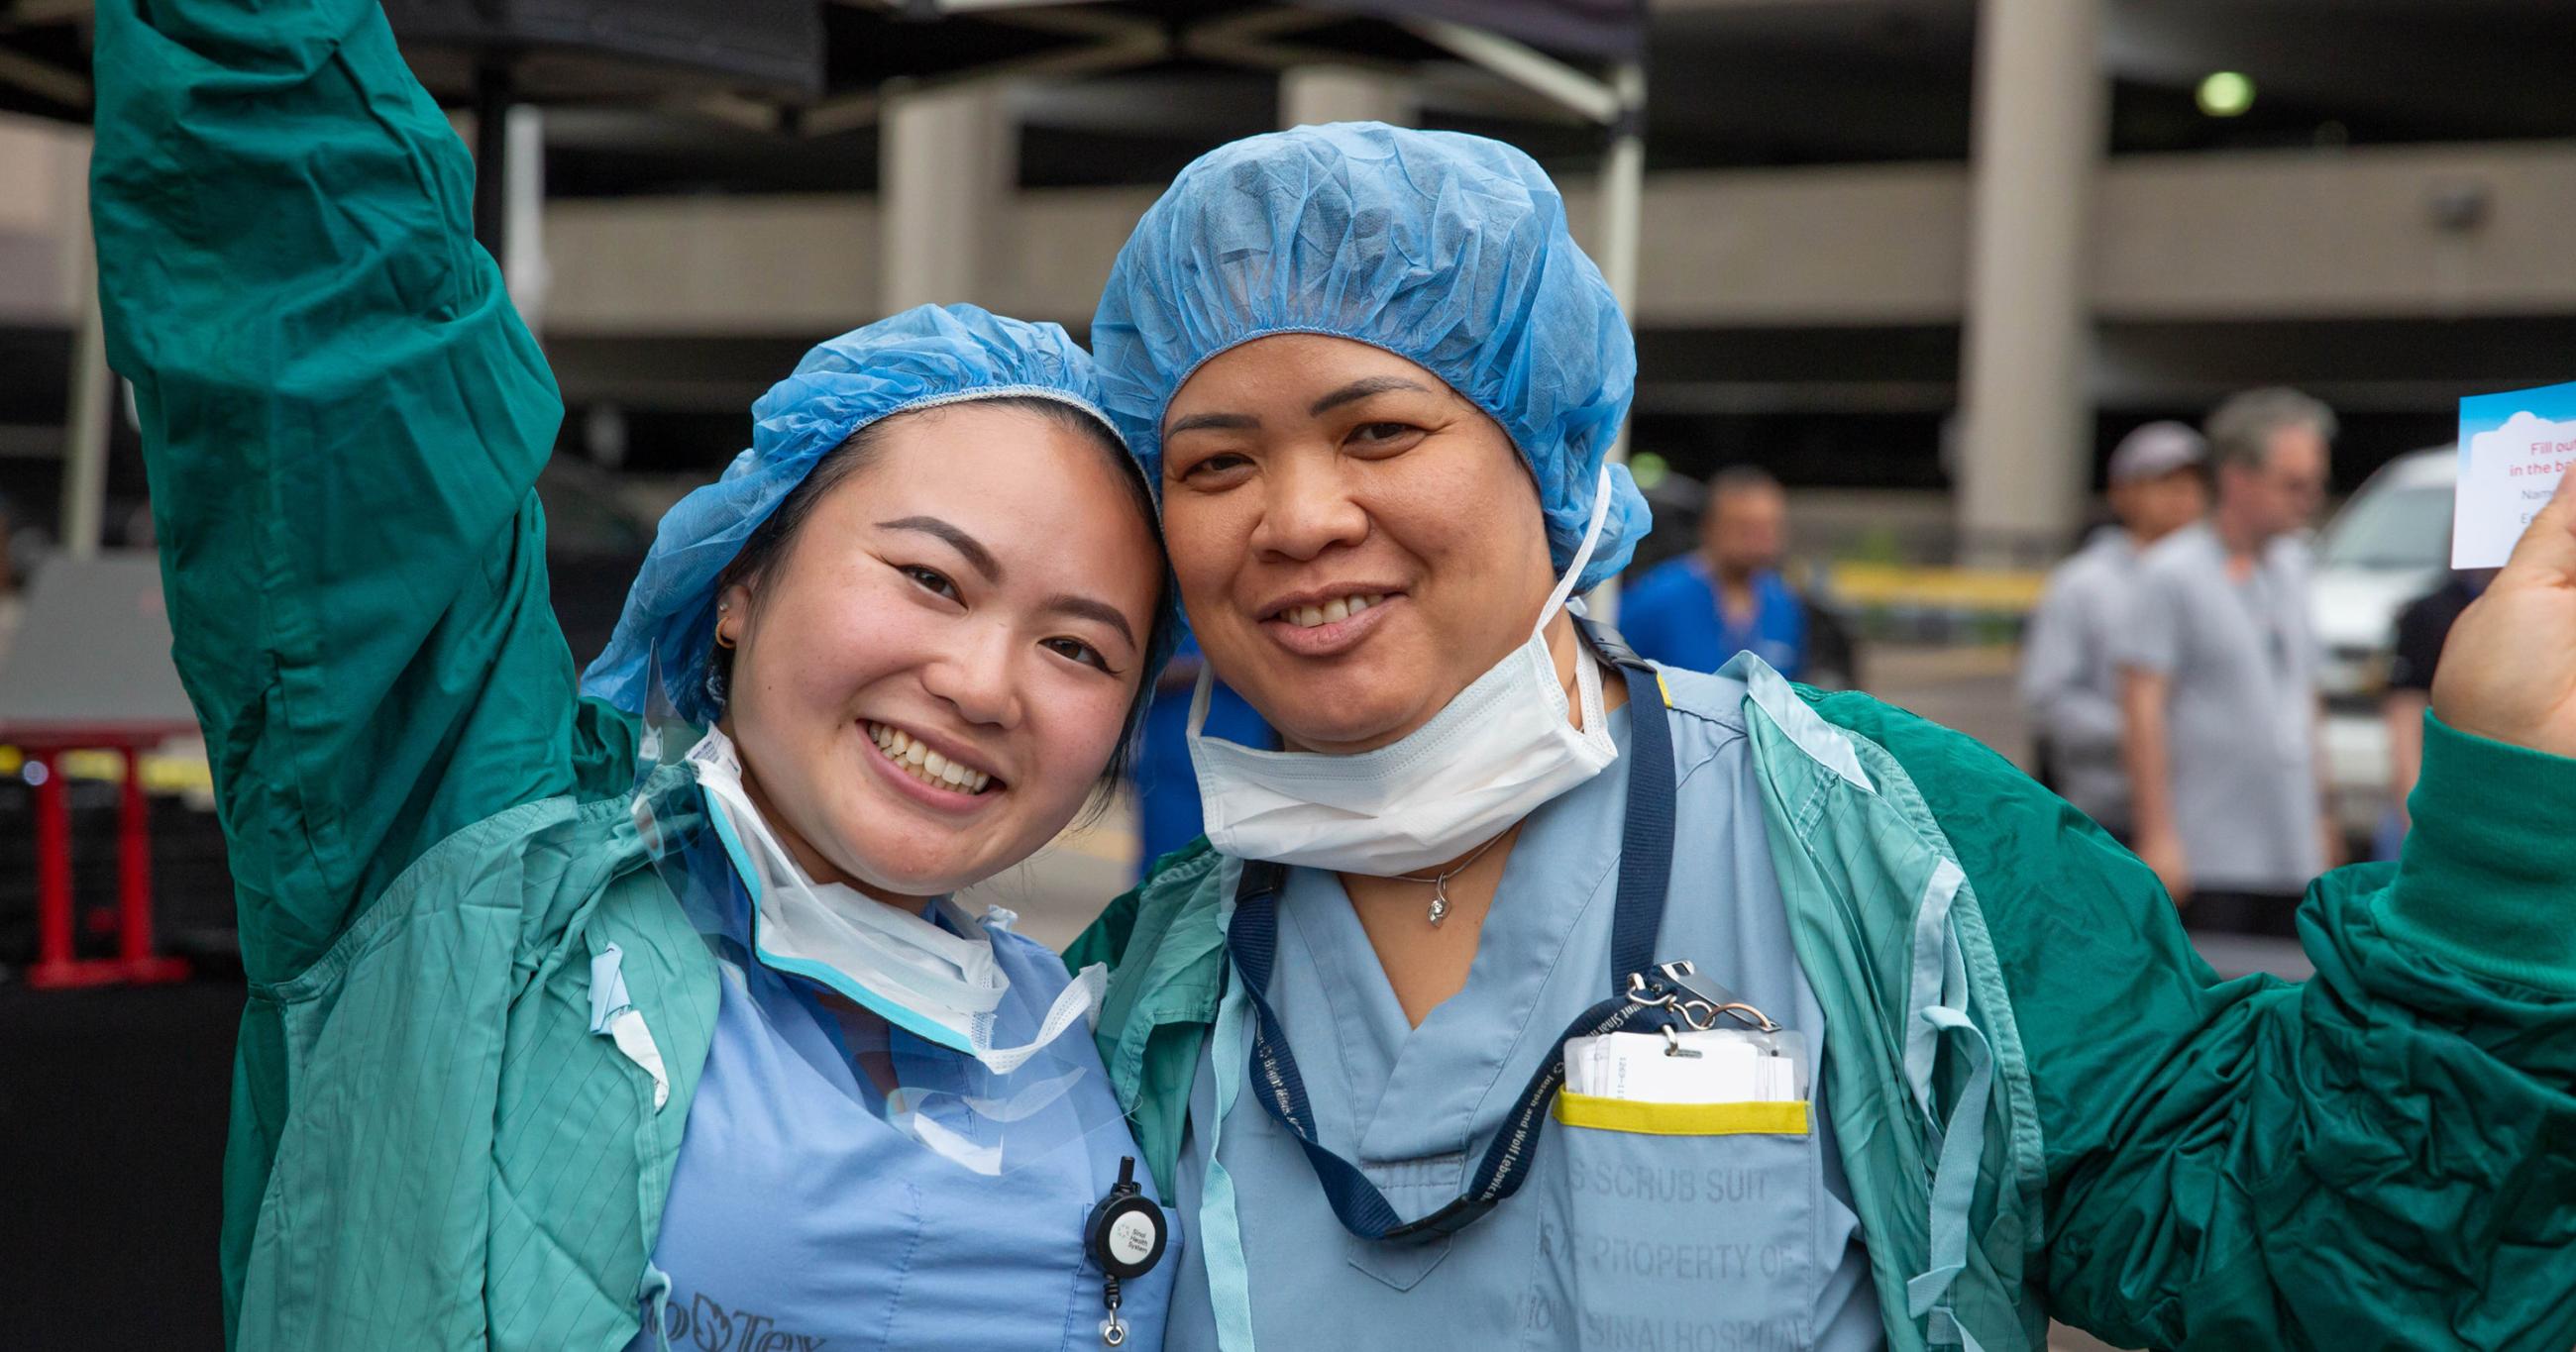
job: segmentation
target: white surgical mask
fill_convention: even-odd
[[[759,962],[816,981],[922,1038],[970,1054],[996,1074],[1007,1074],[1068,1030],[1095,1017],[1107,969],[1097,963],[1077,975],[1051,1006],[1034,1041],[1015,1049],[993,1047],[995,1014],[1009,981],[993,955],[990,937],[974,926],[971,939],[870,897],[845,884],[815,882],[798,864],[748,797],[736,748],[723,731],[713,729],[687,754],[725,827],[725,843],[754,898],[752,948]]]
[[[1379,876],[1416,872],[1455,858],[1610,765],[1618,754],[1607,728],[1598,663],[1586,651],[1576,658],[1582,723],[1576,728],[1544,633],[1594,553],[1612,496],[1605,468],[1583,542],[1542,609],[1528,639],[1464,689],[1424,726],[1385,748],[1347,755],[1259,750],[1203,735],[1213,676],[1202,669],[1188,722],[1188,738],[1202,800],[1206,834],[1215,848],[1233,857]]]

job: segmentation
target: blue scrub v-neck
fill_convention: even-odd
[[[1282,900],[1282,970],[1275,983],[1287,998],[1330,1011],[1341,1038],[1342,1100],[1350,1106],[1358,1160],[1410,1160],[1465,1152],[1488,1100],[1519,1093],[1538,1054],[1536,1041],[1550,1040],[1563,1023],[1533,1027],[1538,997],[1582,914],[1611,904],[1618,840],[1585,829],[1604,814],[1615,822],[1625,811],[1625,775],[1607,772],[1532,813],[1525,822],[1487,915],[1461,991],[1431,1009],[1418,1027],[1410,1024],[1338,876],[1318,869],[1291,869]],[[1611,736],[1624,745],[1629,724],[1625,706],[1609,713]],[[1512,866],[1525,858],[1547,859],[1547,869]],[[1406,1105],[1400,1114],[1380,1111],[1390,1102]]]
[[[721,916],[700,917],[721,976],[715,1031],[688,1120],[652,1262],[668,1276],[669,1294],[625,1352],[671,1349],[899,1348],[913,1351],[1100,1347],[1104,1278],[1083,1249],[1083,1224],[1136,1148],[1092,1042],[1077,1028],[1047,1044],[1009,1076],[985,1074],[969,1056],[873,1020],[864,1040],[847,1037],[821,989],[750,954],[748,897],[735,887]],[[991,915],[978,923],[943,903],[936,919],[956,933],[984,932],[1009,983],[995,1014],[998,1037],[1011,1045],[1031,1040],[1069,978],[1059,958]],[[1186,1229],[1167,1208],[1169,1248],[1154,1270],[1123,1285],[1129,1348],[1155,1350]],[[892,1065],[915,1121],[909,1129],[890,1120],[888,1096],[850,1063],[854,1048]],[[962,1161],[988,1148],[999,1174]]]

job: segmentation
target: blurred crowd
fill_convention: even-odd
[[[2108,523],[2054,571],[2026,630],[2018,693],[2033,729],[2039,777],[2152,865],[2194,928],[2286,935],[2307,880],[2352,854],[2325,741],[2324,645],[2315,629],[2311,537],[2325,496],[2337,419],[2324,403],[2292,389],[2239,392],[2214,408],[2199,430],[2170,420],[2138,427],[2117,446],[2108,465]],[[2486,575],[2458,572],[2399,610],[2378,700],[2387,739],[2386,806],[2362,847],[2377,858],[2395,857],[2421,755],[2421,723],[2444,638]]]

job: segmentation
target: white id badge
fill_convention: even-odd
[[[1650,1103],[1803,1102],[1809,1095],[1810,1074],[1803,1035],[1793,1030],[1716,1029],[1665,1033],[1618,1033],[1567,1040],[1563,1053],[1567,1073],[1566,1092],[1582,1096]]]

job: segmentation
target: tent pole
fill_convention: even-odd
[[[475,186],[472,215],[475,239],[496,262],[507,258],[509,136],[507,130],[513,80],[506,56],[488,55],[477,65],[474,89],[475,138]]]
[[[1604,276],[1633,327],[1640,240],[1644,153],[1643,116],[1644,75],[1640,65],[1624,62],[1613,74],[1612,83],[1619,96],[1618,111],[1609,128],[1609,142],[1601,179],[1601,265]]]
[[[1465,24],[1441,20],[1407,20],[1404,25],[1409,31],[1465,60],[1535,92],[1602,124],[1614,124],[1620,111],[1616,92],[1610,85],[1516,40]]]
[[[1601,264],[1604,276],[1633,332],[1635,327],[1641,227],[1644,154],[1644,70],[1639,62],[1620,63],[1610,78],[1617,105],[1601,179]],[[1614,578],[1595,590],[1586,604],[1603,624],[1616,623],[1618,585]],[[1609,453],[1610,462],[1625,464],[1629,450],[1629,425],[1624,421]]]
[[[544,176],[545,172],[544,111],[535,105],[519,105],[502,111],[507,149],[502,156],[502,241],[496,258],[503,268],[505,287],[529,332],[540,334],[549,276],[544,245]]]
[[[111,430],[112,378],[104,350],[103,320],[91,233],[85,223],[76,231],[82,284],[74,331],[60,513],[61,546],[68,558],[92,559],[100,550]]]

